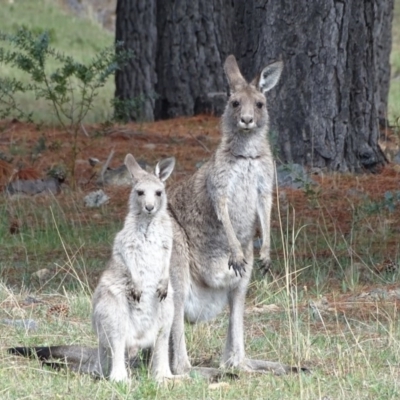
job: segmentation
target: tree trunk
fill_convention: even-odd
[[[159,118],[169,118],[203,112],[212,107],[209,103],[216,94],[222,92],[222,108],[225,104],[226,82],[222,68],[223,62],[231,50],[232,44],[230,29],[232,18],[232,8],[229,3],[222,0],[177,0],[171,1],[159,0],[158,5],[157,21],[158,35],[157,68],[158,80],[156,88],[157,96],[155,116]]]
[[[116,81],[116,90],[115,95],[117,102],[115,109],[116,116],[122,119],[127,119],[136,120],[139,118],[152,121],[154,119],[155,97],[155,86],[157,81],[156,66],[157,36],[156,17],[156,0],[117,0],[116,42],[124,42],[123,49],[132,49],[134,53],[134,58],[120,70],[116,72],[115,83]]]
[[[247,79],[251,78],[269,62],[282,58],[285,66],[281,82],[269,95],[272,134],[278,138],[282,162],[290,162],[342,171],[355,171],[375,168],[385,161],[378,145],[379,119],[385,120],[389,81],[389,61],[393,0],[247,0],[157,0],[118,0],[117,15],[117,40],[125,40],[127,46],[134,49],[137,56],[130,65],[117,74],[117,97],[123,99],[143,94],[146,100],[143,115],[145,119],[174,117],[208,111],[221,113],[224,107],[227,87],[222,67],[225,58],[231,52],[235,54]]]
[[[391,19],[393,14],[393,0],[349,0],[345,2],[330,0],[316,0],[312,2],[305,0],[290,0],[254,2],[243,2],[235,0],[235,12],[237,24],[235,41],[238,45],[236,51],[245,73],[253,75],[268,62],[280,58],[284,59],[285,67],[280,86],[271,93],[269,100],[272,128],[279,137],[281,156],[286,161],[343,171],[354,171],[373,168],[385,162],[377,142],[379,135],[378,118],[386,113],[389,76],[389,66]],[[248,39],[239,42],[239,37]]]
[[[392,25],[394,5],[394,0],[387,0],[381,2],[377,11],[380,15],[379,20],[382,21],[381,24],[375,24],[375,30],[374,35],[377,39],[375,47],[375,57],[377,64],[377,71],[379,82],[378,81],[379,92],[379,96],[377,100],[379,120],[380,120],[382,126],[386,126],[387,122],[387,110],[390,81],[390,56],[392,44]]]

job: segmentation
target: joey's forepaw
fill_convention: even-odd
[[[158,284],[156,292],[159,299],[161,301],[165,300],[168,294],[168,286],[169,282],[168,279],[161,279]]]
[[[142,291],[138,289],[131,286],[127,288],[127,294],[128,300],[132,301],[137,302],[139,303],[141,298],[142,292]]]
[[[245,265],[246,267],[247,263],[245,259],[241,257],[238,258],[234,257],[231,256],[228,262],[229,269],[232,268],[233,268],[234,271],[236,276],[240,275],[241,278],[246,271]]]
[[[168,291],[168,287],[162,288],[161,287],[157,288],[157,292],[156,290],[159,300],[161,301],[165,300],[166,296],[167,298]]]

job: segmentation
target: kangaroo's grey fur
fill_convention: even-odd
[[[229,326],[221,366],[241,368],[247,370],[272,370],[280,374],[289,369],[278,363],[245,358],[243,320],[245,297],[253,265],[253,240],[257,222],[261,225],[263,243],[260,252],[262,267],[267,271],[270,261],[270,219],[274,178],[273,158],[267,137],[269,120],[265,95],[278,82],[283,66],[282,62],[276,62],[266,67],[251,83],[247,83],[240,72],[235,58],[232,54],[226,60],[224,67],[229,82],[231,94],[222,118],[222,140],[214,155],[192,177],[172,188],[168,193],[170,211],[174,218],[174,244],[171,261],[171,279],[174,290],[175,315],[171,334],[172,350],[171,368],[174,373],[184,373],[191,368],[185,344],[184,329],[184,317],[192,323],[213,318],[228,304],[230,309]]]
[[[125,362],[125,353],[129,349],[129,356],[135,355],[141,348],[153,348],[151,364],[152,374],[157,381],[172,377],[169,364],[168,344],[173,315],[173,293],[169,277],[169,268],[173,237],[171,220],[166,208],[167,204],[164,182],[171,174],[175,163],[174,157],[158,162],[154,175],[146,172],[138,165],[132,155],[128,154],[125,159],[125,164],[133,179],[133,186],[129,201],[129,211],[122,230],[116,235],[111,259],[99,282],[93,296],[93,310],[92,325],[99,338],[99,353],[101,368],[100,375],[107,375],[109,371],[109,361],[111,360],[110,380],[122,381],[128,378]]]

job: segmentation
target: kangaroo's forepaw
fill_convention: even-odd
[[[259,268],[263,276],[265,276],[269,271],[270,273],[271,263],[271,262],[269,258],[267,259],[262,259]]]
[[[234,271],[236,276],[240,275],[241,278],[246,271],[245,265],[246,266],[247,265],[247,261],[245,260],[243,256],[239,257],[235,257],[231,255],[228,262],[229,270],[231,267]]]

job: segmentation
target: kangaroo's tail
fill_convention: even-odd
[[[98,349],[81,346],[63,346],[52,346],[48,347],[44,346],[36,347],[14,347],[8,349],[8,353],[33,358],[37,358],[45,365],[47,365],[55,369],[66,367],[76,372],[94,374],[98,374],[99,370],[99,364]]]

